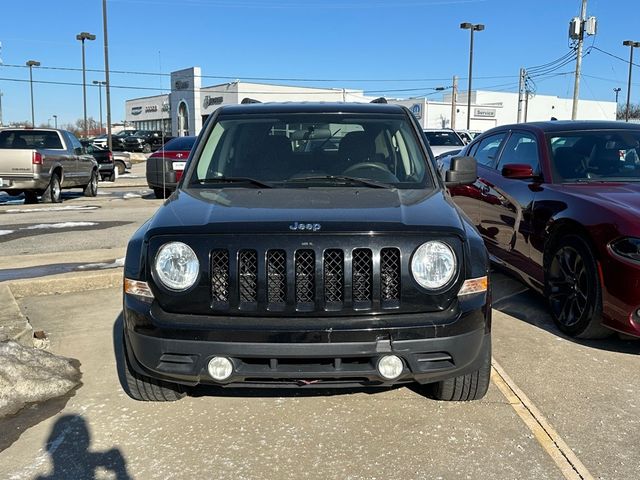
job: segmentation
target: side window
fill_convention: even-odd
[[[71,145],[75,152],[79,147],[80,151],[84,150],[81,144],[73,134],[68,134],[68,137],[71,142]]]
[[[499,133],[485,138],[478,143],[477,146],[474,146],[475,150],[472,154],[476,159],[477,163],[485,166],[492,167],[501,145],[506,134],[504,133]]]
[[[526,164],[532,167],[534,174],[539,174],[540,172],[538,149],[536,138],[532,134],[525,132],[513,132],[506,144],[499,161],[498,168],[500,171],[506,164]]]

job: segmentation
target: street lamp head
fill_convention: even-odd
[[[26,62],[26,66],[31,67],[37,67],[41,65],[42,64],[38,61],[30,60]]]
[[[626,40],[624,41],[623,42],[623,46],[628,46],[637,48],[640,47],[640,42],[638,42],[630,40]]]
[[[461,23],[460,26],[461,29],[471,29],[473,28],[473,24],[468,22],[463,22],[465,23]]]
[[[485,29],[485,25],[483,24],[477,24],[473,27],[475,31],[483,31]]]
[[[76,39],[81,41],[88,40],[95,40],[96,38],[97,37],[93,34],[86,32],[81,32],[80,34],[76,35]]]
[[[100,85],[102,86],[106,85],[106,81],[101,81],[95,80],[91,82],[95,85]]]

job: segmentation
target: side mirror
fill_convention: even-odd
[[[535,175],[531,166],[527,164],[506,164],[502,169],[502,176],[506,178],[515,179],[529,179],[535,177]]]
[[[445,185],[448,187],[473,184],[477,179],[477,164],[474,157],[466,156],[464,157],[453,157],[450,162],[450,167],[445,174]]]
[[[83,155],[85,152],[85,148],[83,147],[75,147],[74,150],[74,154],[77,155]]]

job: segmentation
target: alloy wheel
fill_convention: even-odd
[[[589,283],[588,274],[584,260],[578,251],[570,246],[564,246],[555,253],[549,269],[548,284],[548,291],[551,307],[558,322],[568,327],[576,324],[581,319],[588,307]]]

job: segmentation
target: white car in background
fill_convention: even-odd
[[[438,157],[443,154],[451,151],[460,150],[465,146],[465,144],[461,137],[452,129],[427,129],[423,130],[425,137],[428,142],[435,157]]]

